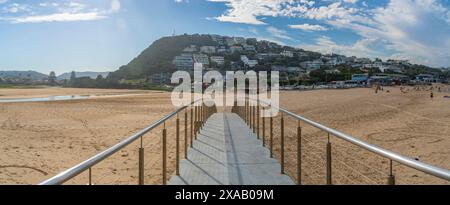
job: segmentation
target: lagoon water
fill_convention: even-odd
[[[32,102],[42,102],[55,101],[74,100],[87,99],[91,97],[90,95],[65,95],[61,96],[51,96],[47,97],[31,98],[25,98],[5,99],[0,99],[0,103],[13,103]]]

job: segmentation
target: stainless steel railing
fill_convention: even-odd
[[[297,168],[296,178],[298,184],[302,184],[302,163],[301,159],[302,151],[302,132],[303,128],[300,122],[303,122],[327,133],[326,154],[326,180],[328,185],[333,184],[332,171],[332,145],[330,139],[333,136],[355,145],[363,149],[385,158],[389,159],[389,174],[387,177],[387,185],[396,185],[393,167],[393,162],[395,162],[425,173],[445,180],[450,181],[450,170],[445,169],[438,167],[412,159],[374,145],[368,143],[350,135],[338,131],[294,113],[283,108],[277,107],[281,113],[281,120],[280,124],[281,128],[281,138],[280,143],[281,149],[280,153],[281,173],[285,175],[285,135],[284,131],[285,121],[285,115],[289,116],[298,121],[297,134],[297,157]],[[261,110],[271,105],[270,103],[254,99],[246,98],[244,106],[238,106],[237,102],[233,108],[233,111],[242,117],[249,126],[260,139],[261,130],[260,121],[262,121],[262,136],[263,146],[266,146],[266,127],[265,122],[266,118],[260,116]],[[273,147],[273,131],[274,133],[273,124],[274,118],[270,117],[269,146],[271,158],[274,154]]]
[[[61,185],[88,170],[89,178],[89,185],[92,185],[92,167],[103,161],[126,147],[132,143],[140,140],[139,154],[138,185],[144,185],[144,152],[143,141],[144,135],[150,132],[159,126],[164,124],[164,128],[162,132],[162,147],[161,154],[163,159],[162,162],[162,184],[167,184],[167,129],[165,125],[166,122],[175,116],[177,117],[176,122],[176,174],[179,175],[180,153],[180,126],[179,113],[186,110],[184,115],[185,137],[184,143],[185,149],[185,156],[187,159],[187,149],[189,138],[190,136],[190,145],[192,146],[193,138],[196,138],[198,133],[203,125],[210,116],[217,111],[216,107],[208,107],[198,101],[196,101],[187,106],[182,107],[171,113],[121,142],[79,164],[39,184],[42,185]],[[188,117],[188,110],[190,110],[190,124]]]

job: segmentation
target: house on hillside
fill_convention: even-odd
[[[197,46],[193,45],[192,45],[188,47],[186,47],[183,51],[183,52],[188,53],[193,53],[198,51]]]
[[[192,70],[194,64],[193,55],[189,53],[184,53],[179,56],[176,56],[173,61],[173,63],[178,69],[187,70]]]
[[[223,56],[211,56],[210,59],[211,62],[215,63],[220,66],[221,64],[222,66],[225,62],[225,60]]]
[[[208,54],[212,54],[216,53],[216,47],[214,46],[204,46],[200,47],[200,52]]]
[[[320,59],[319,59],[312,61],[308,61],[300,63],[300,65],[301,67],[306,69],[310,71],[311,70],[316,70],[321,68],[324,64],[322,60]]]
[[[256,60],[250,60],[247,56],[243,55],[241,55],[241,60],[244,64],[245,65],[251,68],[255,67],[258,63],[258,61]]]
[[[200,63],[205,66],[208,66],[210,64],[209,59],[209,57],[207,55],[203,54],[194,54],[193,57],[194,63]]]

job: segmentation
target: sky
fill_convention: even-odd
[[[416,63],[437,67],[450,67],[450,0],[153,0],[149,1],[135,0],[0,0],[0,70],[35,70],[46,74],[53,70],[59,73],[73,71],[113,71],[126,64],[156,40],[162,37],[187,33],[216,34],[232,36],[255,37],[261,40],[268,40],[282,44],[325,53],[335,53],[351,56],[387,59],[406,59]]]

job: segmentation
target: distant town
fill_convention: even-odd
[[[102,73],[89,72],[85,73],[66,73],[58,76],[53,72],[48,75],[42,74],[32,71],[22,73],[15,71],[0,71],[0,84],[44,84],[74,87],[135,88],[172,87],[170,81],[173,71],[182,70],[193,72],[194,63],[202,63],[205,70],[234,71],[240,70],[271,71],[279,71],[283,88],[288,89],[301,88],[307,86],[324,87],[353,87],[370,85],[374,83],[385,85],[436,83],[448,83],[450,76],[450,68],[433,68],[422,65],[413,64],[406,60],[399,60],[393,59],[387,60],[352,57],[336,54],[322,54],[288,46],[283,46],[276,43],[264,40],[259,41],[255,38],[231,37],[216,35],[185,35],[180,36],[166,37],[156,46],[169,47],[173,44],[180,47],[165,52],[161,51],[150,53],[156,45],[151,46],[128,65],[122,67],[118,71],[111,73],[106,72]],[[152,58],[152,54],[162,56],[170,62],[155,62]],[[134,72],[134,70],[144,70],[144,73],[138,73],[133,76],[122,74]],[[143,56],[148,49],[151,56]],[[157,71],[152,68],[158,67]]]

